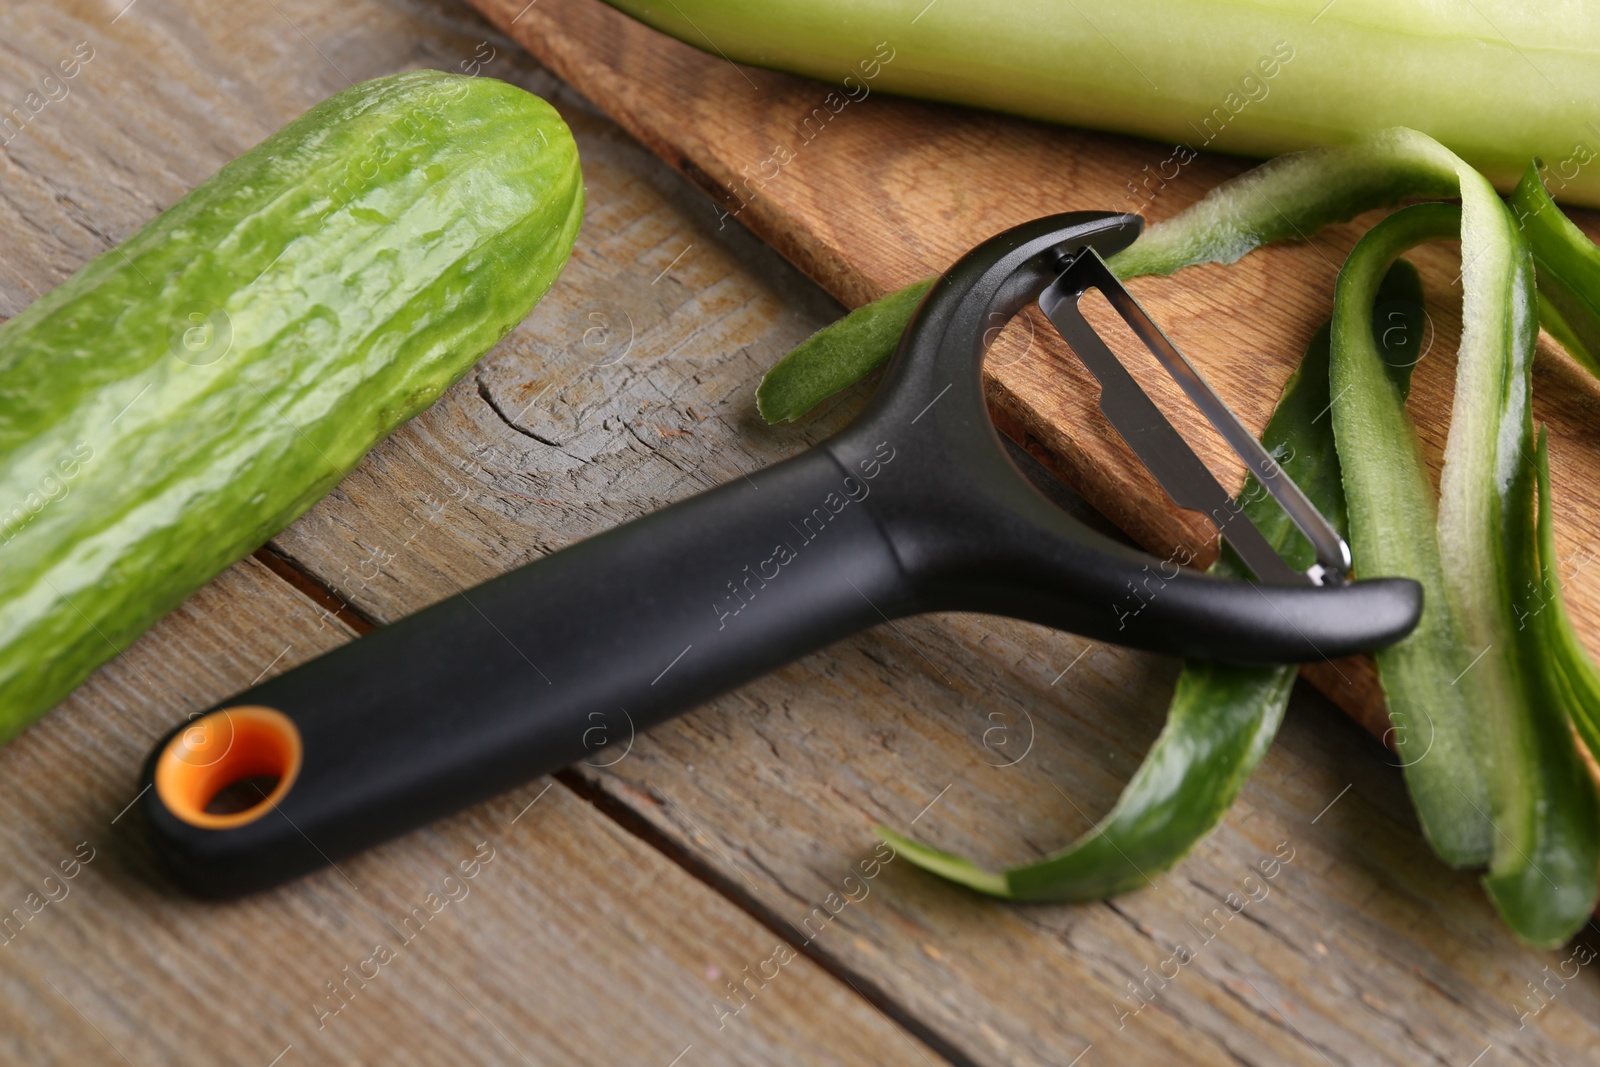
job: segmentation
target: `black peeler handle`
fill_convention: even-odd
[[[228,895],[286,880],[570,763],[618,760],[637,733],[738,684],[907,609],[907,586],[900,567],[865,505],[876,481],[894,471],[895,448],[888,444],[850,470],[820,448],[571,546],[427,608],[232,698],[229,707],[273,709],[283,717],[225,710],[181,727],[157,748],[146,776],[156,784],[146,808],[157,840],[181,883],[205,895]],[[242,760],[258,775],[284,784],[275,808],[256,818],[195,826],[217,781],[239,779]]]

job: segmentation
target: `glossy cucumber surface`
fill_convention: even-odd
[[[583,192],[577,150],[566,124],[547,102],[503,82],[420,70],[362,83],[323,102],[235,160],[128,239],[0,327],[0,741],[14,735],[213,576],[266,541],[326,493],[385,435],[430,404],[527,315],[564,267],[582,218]]]

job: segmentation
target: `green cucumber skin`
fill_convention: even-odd
[[[0,741],[21,730],[195,590],[301,515],[394,428],[428,406],[527,314],[560,273],[575,240],[583,212],[582,178],[572,134],[550,104],[504,82],[415,70],[361,84],[330,98],[232,162],[130,238],[0,327]]]

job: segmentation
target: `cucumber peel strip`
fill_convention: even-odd
[[[1120,277],[1168,273],[1204,261],[1232,262],[1267,241],[1305,236],[1326,223],[1411,197],[1462,197],[1464,325],[1437,527],[1440,556],[1450,565],[1429,596],[1444,599],[1471,648],[1481,648],[1472,685],[1479,722],[1459,734],[1484,738],[1453,753],[1458,766],[1442,767],[1451,753],[1431,753],[1428,774],[1446,782],[1454,771],[1460,790],[1413,789],[1431,841],[1457,840],[1453,862],[1470,862],[1479,852],[1472,835],[1459,832],[1485,816],[1474,795],[1484,778],[1494,829],[1486,887],[1513,930],[1533,944],[1553,944],[1586,921],[1596,894],[1596,872],[1569,830],[1593,815],[1593,787],[1567,797],[1582,811],[1555,811],[1547,803],[1567,776],[1558,731],[1548,729],[1553,689],[1530,642],[1519,635],[1515,582],[1532,560],[1532,481],[1522,454],[1531,441],[1529,374],[1536,332],[1534,274],[1528,243],[1488,181],[1435,141],[1413,131],[1395,128],[1342,148],[1318,149],[1277,159],[1217,188],[1179,217],[1152,229],[1110,263]],[[959,872],[964,861],[936,852],[927,857],[940,873]],[[993,876],[967,883],[993,892]],[[1545,768],[1540,754],[1554,754],[1560,766]],[[1573,880],[1558,885],[1550,869]],[[1462,758],[1477,746],[1477,760]]]
[[[1221,820],[1277,734],[1298,671],[1296,667],[1244,667],[1191,660],[1180,674],[1163,730],[1107,818],[1065,850],[1037,862],[994,873],[880,826],[876,832],[911,862],[990,895],[1022,900],[1089,901],[1138,888],[1179,862]],[[1329,419],[1329,328],[1325,325],[1313,338],[1299,366],[1289,380],[1262,437],[1263,444],[1324,515],[1342,529],[1345,510],[1338,458]],[[1417,358],[1422,335],[1420,282],[1410,264],[1398,263],[1388,272],[1372,321],[1372,332],[1397,341],[1387,350],[1399,374],[1407,377]],[[1245,513],[1294,567],[1308,567],[1315,558],[1310,546],[1252,476],[1239,498]],[[1211,572],[1246,579],[1250,572],[1228,548]],[[1407,321],[1397,331],[1388,316],[1400,308]]]
[[[1512,600],[1520,560],[1510,555],[1521,536],[1531,486],[1523,471],[1522,450],[1531,443],[1530,368],[1536,334],[1534,276],[1527,242],[1489,182],[1439,143],[1413,131],[1394,128],[1344,148],[1319,149],[1279,158],[1214,189],[1192,208],[1151,231],[1110,262],[1118,274],[1166,273],[1205,261],[1232,262],[1262,243],[1307,234],[1323,224],[1410,197],[1461,196],[1463,322],[1453,414],[1445,451],[1437,529],[1442,574],[1411,574],[1424,582],[1427,601],[1447,607],[1469,648],[1482,650],[1471,663],[1473,724],[1449,712],[1453,697],[1434,690],[1430,721],[1457,742],[1423,756],[1407,751],[1428,738],[1407,729],[1396,735],[1418,813],[1429,839],[1448,851],[1443,858],[1461,864],[1481,861],[1484,814],[1492,816],[1490,889],[1513,928],[1537,941],[1536,917],[1549,918],[1544,893],[1527,876],[1539,866],[1528,853],[1544,819],[1528,781],[1542,773],[1531,761],[1532,691],[1515,638],[1517,609]],[[1403,677],[1427,658],[1396,655],[1382,680],[1424,700],[1447,663],[1433,662],[1421,677]],[[1367,312],[1354,305],[1342,309],[1350,323],[1364,322]],[[1382,494],[1362,503],[1395,506],[1399,497]],[[1341,399],[1348,423],[1357,426],[1361,415]],[[1355,515],[1355,552],[1362,553],[1362,524]],[[1355,429],[1350,447],[1366,449],[1365,438]],[[1578,918],[1563,911],[1562,925]],[[1427,497],[1426,483],[1412,490]]]
[[[1536,158],[1511,196],[1511,208],[1532,249],[1536,268],[1540,322],[1569,354],[1591,373],[1600,376],[1600,250],[1560,210],[1549,195],[1540,176],[1540,163]]]
[[[776,364],[764,377],[756,393],[758,411],[769,424],[796,419],[814,407],[816,403],[867,376],[890,358],[898,345],[907,323],[935,280],[930,278],[893,292],[880,299],[856,309],[842,319],[816,332]]]
[[[1525,602],[1528,616],[1536,617],[1540,624],[1540,637],[1547,662],[1555,671],[1552,681],[1569,713],[1575,730],[1590,754],[1600,753],[1600,674],[1578,638],[1565,607],[1553,530],[1547,432],[1541,428],[1536,459],[1539,491],[1538,533],[1539,581],[1529,587],[1537,606]]]
[[[1440,857],[1455,866],[1483,864],[1492,854],[1489,792],[1485,776],[1479,772],[1479,748],[1487,739],[1476,735],[1469,689],[1458,684],[1475,665],[1459,620],[1444,592],[1448,584],[1437,538],[1432,485],[1405,403],[1410,371],[1402,381],[1379,351],[1368,325],[1379,276],[1402,251],[1426,241],[1451,239],[1460,233],[1463,212],[1452,204],[1428,203],[1398,210],[1373,227],[1353,248],[1338,278],[1334,303],[1330,376],[1332,424],[1342,467],[1355,569],[1360,574],[1404,574],[1424,584],[1424,615],[1410,636],[1375,655],[1393,726],[1387,737],[1393,742],[1426,836]]]
[[[1479,663],[1450,606],[1428,596],[1423,621],[1410,637],[1376,656],[1415,805],[1439,818],[1423,826],[1436,852],[1461,866],[1478,861],[1469,852],[1480,840],[1490,867],[1484,887],[1512,929],[1529,944],[1558,947],[1589,919],[1600,889],[1596,789],[1572,740],[1566,717],[1581,713],[1548,633],[1569,623],[1559,599],[1531,605],[1514,594],[1525,586],[1532,593],[1554,556],[1543,537],[1551,537],[1547,467],[1542,439],[1538,466],[1544,470],[1539,551],[1535,552],[1531,469],[1518,451],[1517,468],[1503,490],[1506,573],[1498,580],[1517,623],[1505,639],[1518,704],[1497,703],[1484,696],[1478,679],[1462,685]],[[1424,204],[1397,211],[1372,228],[1351,251],[1337,286],[1333,332],[1333,412],[1351,518],[1351,540],[1359,573],[1408,573],[1431,591],[1448,583],[1438,543],[1429,535],[1432,493],[1404,404],[1404,390],[1391,388],[1352,311],[1366,299],[1378,273],[1397,255],[1423,241],[1449,239],[1458,232],[1460,211],[1450,204]],[[1514,381],[1508,419],[1528,418],[1526,400],[1516,403]],[[1516,333],[1509,348],[1529,351],[1533,338]],[[1481,781],[1488,785],[1488,803],[1468,792]],[[1503,317],[1509,331],[1527,328],[1512,313]],[[1522,392],[1526,393],[1528,358],[1521,357]],[[1409,736],[1423,721],[1429,727],[1420,739]],[[1462,775],[1483,771],[1477,782]],[[1528,284],[1518,273],[1510,283]]]
[[[1538,519],[1521,554],[1528,591],[1542,587],[1554,594],[1522,613],[1517,645],[1534,695],[1527,741],[1530,757],[1540,772],[1529,780],[1535,834],[1524,869],[1501,874],[1492,867],[1485,883],[1503,915],[1513,894],[1549,901],[1543,911],[1528,917],[1523,926],[1512,925],[1521,937],[1539,947],[1558,948],[1588,921],[1595,906],[1596,867],[1600,864],[1600,804],[1594,779],[1579,753],[1572,729],[1593,725],[1596,693],[1593,665],[1577,641],[1560,598],[1552,519],[1547,434],[1541,426],[1530,474],[1538,487]],[[1587,678],[1573,672],[1579,666],[1587,668]]]
[[[1560,212],[1546,190],[1535,159],[1511,198],[1511,209],[1528,238],[1534,256],[1540,300],[1541,323],[1583,367],[1600,377],[1600,250]],[[1545,656],[1560,670],[1559,685],[1577,733],[1592,756],[1600,756],[1600,673],[1574,630],[1564,602],[1554,539],[1547,440],[1541,431],[1538,454],[1540,501],[1538,520],[1540,579],[1528,588],[1534,602],[1525,604],[1528,615],[1537,617],[1545,629]]]

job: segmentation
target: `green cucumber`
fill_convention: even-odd
[[[0,741],[10,737],[55,705],[91,672],[219,572],[265,542],[329,491],[383,436],[429,405],[525,316],[561,272],[582,221],[583,194],[576,145],[553,107],[520,89],[488,79],[417,70],[360,84],[329,99],[234,161],[124,242],[0,327]]]

